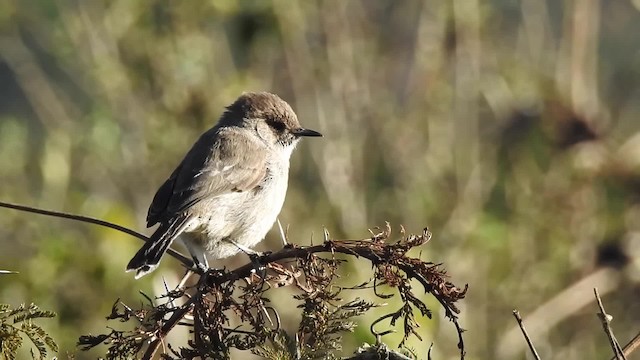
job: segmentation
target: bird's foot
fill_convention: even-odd
[[[222,269],[208,268],[205,272],[205,276],[210,277],[217,277],[221,276],[225,273],[224,269]]]
[[[197,272],[201,274],[205,274],[211,270],[211,268],[207,265],[209,264],[200,263],[196,263],[196,266]]]
[[[269,251],[262,253],[258,252],[254,252],[248,255],[250,259],[253,266],[253,272],[260,276],[263,280],[266,276],[266,270],[265,261],[268,256],[273,253]]]
[[[246,254],[250,256],[253,255],[260,255],[261,253],[254,250],[248,247],[237,242],[232,240],[227,240],[241,251]]]
[[[205,274],[206,274],[206,272],[210,270],[209,265],[205,264],[195,261],[193,266],[189,268],[187,268],[187,271],[194,273],[195,273],[201,276]]]
[[[267,258],[273,253],[271,251],[261,252],[256,252],[254,251],[253,253],[249,254],[248,255],[251,261],[254,265],[258,265],[263,266],[266,262]]]
[[[205,289],[215,283],[217,279],[221,277],[225,274],[225,270],[223,269],[208,268],[203,271],[198,282],[198,289]]]

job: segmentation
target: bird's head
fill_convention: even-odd
[[[301,126],[295,113],[289,104],[276,95],[266,92],[248,92],[242,94],[234,103],[228,106],[220,121],[221,125],[234,126],[239,126],[247,128],[254,129],[261,138],[267,143],[271,145],[279,145],[285,147],[293,146],[298,142],[301,137],[318,137],[323,135],[315,130],[306,129]]]

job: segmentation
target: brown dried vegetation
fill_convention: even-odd
[[[150,359],[163,347],[161,356],[165,359],[228,358],[230,349],[250,350],[254,354],[273,359],[318,359],[337,358],[335,351],[341,349],[341,333],[355,329],[354,318],[381,304],[383,300],[397,296],[403,301],[400,307],[379,318],[371,324],[371,331],[376,337],[378,346],[382,346],[381,337],[391,332],[398,322],[404,334],[400,348],[411,334],[421,339],[414,311],[431,318],[432,312],[425,303],[423,294],[412,286],[412,279],[420,284],[425,293],[434,297],[442,306],[446,317],[452,321],[458,334],[460,357],[464,358],[463,330],[458,322],[456,302],[465,296],[467,287],[460,288],[451,283],[441,265],[408,256],[407,252],[428,242],[432,235],[426,228],[421,235],[406,236],[402,228],[399,240],[391,240],[391,229],[389,224],[366,240],[330,240],[327,233],[323,244],[312,246],[287,245],[279,251],[254,258],[251,263],[233,270],[213,270],[200,276],[195,284],[174,290],[155,300],[148,297],[145,305],[136,310],[117,300],[107,319],[136,324],[132,330],[118,330],[111,328],[108,334],[80,336],[79,344],[85,351],[104,343],[108,347],[107,358],[124,358],[139,357]],[[293,298],[301,312],[301,320],[295,334],[288,334],[282,328],[277,310],[270,306],[269,297],[276,296],[277,289],[286,286],[296,288]],[[369,260],[372,266],[370,281],[347,288],[337,285],[341,267],[349,256]],[[193,336],[187,344],[165,344],[166,336],[177,326],[188,326]],[[372,289],[380,303],[368,302],[351,294]],[[389,330],[378,332],[373,327],[389,319]],[[348,288],[349,299],[344,297]]]

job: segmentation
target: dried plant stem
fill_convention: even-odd
[[[640,333],[638,333],[633,339],[626,344],[622,350],[623,356],[628,356],[632,354],[636,349],[640,347]],[[616,360],[616,356],[614,355],[615,356],[610,359],[612,360]]]
[[[167,334],[191,311],[194,306],[195,297],[191,297],[188,301],[175,311],[171,317],[169,318],[156,335],[157,338],[151,342],[141,359],[146,360],[152,360],[159,346],[162,342]]]
[[[171,356],[164,350],[166,357],[191,358],[199,356],[217,357],[232,348],[269,353],[286,345],[285,351],[324,351],[337,350],[339,343],[338,333],[352,329],[351,323],[344,324],[344,320],[361,314],[378,305],[357,299],[339,306],[333,304],[340,300],[331,283],[338,277],[337,268],[346,260],[336,256],[363,258],[371,262],[374,274],[369,281],[353,288],[370,289],[372,283],[374,293],[384,300],[392,295],[376,293],[376,286],[387,285],[396,289],[403,303],[399,309],[381,317],[371,325],[390,318],[392,327],[396,320],[402,319],[404,336],[401,345],[411,334],[422,340],[416,330],[419,326],[412,311],[417,310],[424,316],[431,318],[433,313],[413,292],[411,279],[421,283],[425,292],[435,297],[444,309],[446,316],[455,326],[459,340],[460,360],[466,356],[462,337],[463,329],[459,326],[457,302],[466,296],[467,286],[461,289],[449,281],[445,270],[438,264],[407,256],[408,251],[429,241],[431,234],[426,228],[421,235],[411,235],[395,241],[389,241],[391,230],[389,224],[385,229],[369,238],[354,240],[330,240],[327,232],[324,244],[304,247],[288,245],[276,252],[253,257],[250,263],[230,271],[212,269],[202,274],[196,285],[171,291],[165,285],[167,303],[154,306],[152,300],[147,297],[152,308],[132,309],[116,300],[108,319],[126,321],[135,317],[142,323],[132,331],[121,331],[113,329],[107,334],[80,336],[78,343],[85,351],[101,344],[110,344],[110,351],[129,357],[142,352],[142,360],[157,357],[160,347],[166,345],[166,337],[176,325],[188,325],[195,336],[188,347],[181,347],[178,353],[170,347]],[[296,350],[290,349],[292,339],[282,332],[279,319],[273,329],[269,325],[275,325],[268,313],[269,308],[277,315],[275,309],[264,306],[268,301],[265,292],[271,288],[267,282],[278,287],[294,284],[301,294],[295,298],[304,302],[303,318],[296,336]],[[233,311],[250,330],[235,326],[231,328],[224,327],[229,311]],[[189,299],[183,306],[174,307],[173,300],[185,296]],[[294,259],[296,266],[281,265],[278,261],[289,262]],[[270,347],[262,346],[268,338],[274,341]],[[193,321],[183,322],[188,314],[193,314]],[[242,293],[237,299],[233,293],[240,289]],[[382,336],[389,331],[377,333],[372,330],[375,335]],[[254,276],[264,267],[263,275]],[[239,279],[243,283],[239,288],[236,283]]]
[[[513,315],[517,321],[523,335],[535,359],[540,360],[539,354],[537,352],[534,345],[529,336],[524,326],[523,321],[518,310],[513,310]]]
[[[610,326],[610,322],[612,317],[606,313],[601,299],[597,288],[594,288],[594,292],[600,312],[597,314],[601,321],[603,329],[609,340],[612,349],[614,353],[614,359],[619,360],[621,359],[626,360],[626,357],[615,336]]]
[[[297,247],[293,245],[288,246],[276,252],[268,254],[259,259],[263,265],[281,260],[295,258],[304,258],[315,253],[340,253],[353,256],[354,255],[368,260],[375,264],[379,263],[385,256],[381,247],[374,246],[376,242],[371,242],[369,238],[364,240],[330,240],[326,241],[321,245],[302,247]],[[408,275],[408,277],[416,280],[422,284],[425,291],[433,295],[443,307],[445,311],[445,315],[454,325],[456,329],[458,337],[458,348],[462,359],[464,359],[465,353],[463,335],[464,330],[460,325],[457,319],[458,310],[454,305],[445,300],[447,297],[442,287],[437,287],[426,279],[413,268],[411,264],[399,263],[393,264]],[[216,284],[220,284],[249,276],[255,269],[255,263],[249,263],[224,274],[219,277],[210,277]],[[459,291],[462,293],[466,292],[466,286],[464,290],[454,289],[449,290]]]

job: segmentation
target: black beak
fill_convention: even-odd
[[[309,129],[301,128],[297,128],[299,129],[294,129],[292,132],[294,136],[301,137],[303,136],[308,137],[320,137],[324,136],[320,133],[316,131]]]

